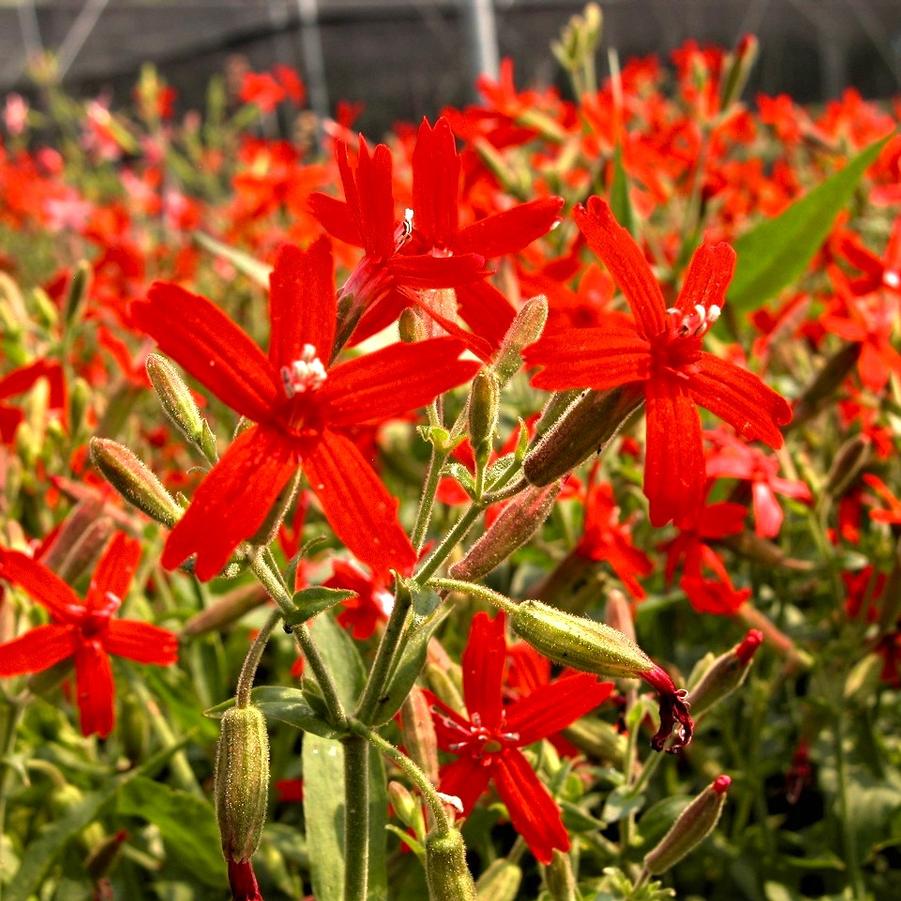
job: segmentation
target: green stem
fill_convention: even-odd
[[[396,591],[394,604],[376,653],[375,659],[357,708],[357,716],[363,722],[369,724],[377,712],[380,697],[384,689],[403,635],[409,610],[412,605],[412,593],[404,586],[399,585]]]
[[[421,551],[430,522],[436,494],[444,464],[447,459],[447,454],[438,451],[433,445],[427,474],[411,538],[412,543],[417,552]]]
[[[13,770],[7,761],[10,757],[14,748],[17,729],[25,708],[25,703],[9,700],[5,713],[5,726],[2,736],[2,753],[0,753],[0,792],[0,835],[4,835],[6,810],[11,778]]]
[[[428,584],[438,590],[456,592],[469,595],[501,609],[509,613],[516,609],[516,603],[504,595],[484,586],[456,579],[437,577],[431,579]]]
[[[333,681],[306,625],[301,623],[292,627],[292,632],[299,648],[303,654],[321,690],[332,721],[336,726],[343,727],[347,721],[347,717]],[[250,569],[279,607],[283,614],[289,614],[296,609],[291,596],[274,566],[270,567],[268,554],[264,552],[251,557]]]
[[[133,691],[149,715],[151,727],[159,740],[164,747],[177,744],[179,740],[174,733],[155,700],[150,694],[141,680],[130,674],[129,682]],[[202,790],[184,751],[180,749],[173,753],[170,759],[170,767],[174,778],[181,788],[194,794],[203,794]]]
[[[344,828],[345,842],[344,850],[345,870],[344,901],[366,901],[368,892],[369,840],[369,812],[368,743],[366,737],[354,735],[343,740],[344,759],[345,795]]]
[[[637,795],[641,793],[647,785],[660,763],[665,757],[665,753],[654,753],[647,761],[642,768],[640,773],[632,788],[633,792]]]
[[[480,506],[473,503],[445,536],[437,547],[414,575],[415,580],[420,584],[424,584],[442,565],[453,550],[465,536],[473,525],[482,511]]]
[[[282,612],[279,608],[271,613],[247,653],[238,678],[236,690],[236,707],[247,707],[250,702],[250,695],[257,669],[264,650],[271,636],[273,630],[282,618]]]
[[[416,787],[428,806],[437,832],[446,834],[451,827],[444,804],[429,777],[404,753],[373,730],[366,727],[362,724],[356,724],[351,727],[364,737],[385,756],[395,763],[398,767]]]
[[[848,795],[846,764],[842,739],[842,717],[840,712],[836,712],[833,729],[838,789],[838,798],[842,833],[845,849],[846,861],[853,899],[866,899],[866,893],[860,865],[855,837],[849,820]]]

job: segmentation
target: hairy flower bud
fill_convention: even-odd
[[[545,295],[538,295],[526,301],[517,313],[502,341],[493,369],[500,387],[506,385],[522,365],[522,350],[540,338],[548,317],[548,303]]]
[[[405,700],[401,710],[401,731],[404,747],[407,753],[433,783],[437,784],[439,780],[439,767],[437,737],[429,703],[422,690],[415,686]]]
[[[594,453],[601,453],[635,410],[642,404],[642,394],[626,389],[615,389],[608,391],[589,391],[582,394],[532,448],[526,456],[523,465],[524,476],[534,485],[547,485],[566,474]]]
[[[215,800],[223,853],[227,861],[241,862],[249,860],[258,846],[265,822],[269,777],[269,746],[265,720],[261,711],[254,706],[240,707],[235,706],[222,715],[215,767]]]
[[[268,594],[257,583],[240,586],[217,597],[213,602],[186,621],[181,631],[182,636],[197,636],[224,628],[242,617],[251,610],[263,605],[269,600]]]
[[[547,889],[552,901],[577,901],[579,896],[576,886],[576,882],[569,854],[554,848],[551,862],[545,869],[545,877]]]
[[[475,884],[466,862],[464,841],[461,833],[454,828],[444,832],[433,832],[428,835],[425,842],[426,860],[425,865],[430,901],[476,901],[477,896]]]
[[[90,442],[90,453],[92,462],[108,482],[130,503],[159,523],[171,527],[178,521],[183,513],[182,509],[154,474],[127,448],[110,439],[94,437]]]
[[[578,748],[584,751],[594,759],[610,763],[616,767],[622,767],[627,751],[628,739],[611,724],[601,720],[584,718],[575,721],[563,730],[564,737]]]
[[[636,638],[633,614],[629,602],[623,593],[617,589],[611,589],[608,594],[604,618],[608,625],[625,635],[634,642]]]
[[[71,583],[75,581],[91,567],[115,530],[113,520],[107,516],[101,516],[86,526],[78,538],[71,546],[65,556],[56,569],[57,574],[65,581]]]
[[[193,444],[211,461],[215,460],[217,455],[214,437],[207,422],[201,415],[188,386],[172,363],[159,354],[149,354],[146,363],[147,373],[160,401],[163,410],[187,440]]]
[[[519,866],[506,858],[502,858],[492,862],[480,876],[477,883],[478,901],[517,901],[523,873]]]
[[[748,674],[753,658],[763,639],[763,633],[756,629],[750,629],[742,642],[724,654],[716,658],[687,696],[692,712],[697,717],[713,707],[741,686]]]
[[[563,483],[556,483],[545,487],[531,486],[512,499],[480,539],[474,543],[462,560],[450,567],[449,572],[452,578],[468,581],[478,581],[498,566],[516,550],[530,540],[550,513]]]
[[[413,343],[424,340],[428,337],[420,312],[413,308],[408,307],[403,310],[398,320],[398,326],[399,336],[402,341],[406,343]]]
[[[654,750],[676,752],[692,740],[693,722],[683,689],[677,689],[669,675],[624,634],[604,624],[561,611],[535,600],[526,600],[517,605],[510,615],[510,622],[514,632],[551,660],[566,666],[607,677],[641,678],[659,692],[661,729],[652,737],[651,745]]]
[[[64,306],[63,320],[67,327],[72,326],[79,314],[90,287],[91,275],[91,264],[85,260],[81,260],[75,267],[70,280]]]
[[[388,782],[387,791],[388,797],[395,814],[405,826],[414,830],[420,837],[423,830],[424,824],[421,805],[404,785],[396,781],[392,780]]]
[[[491,451],[498,420],[499,402],[499,389],[497,380],[489,370],[483,369],[478,372],[473,380],[469,396],[468,415],[469,437],[477,464],[481,469],[487,464]]]
[[[730,56],[728,68],[722,83],[721,96],[721,108],[725,111],[734,103],[739,100],[746,84],[759,50],[759,42],[755,36],[749,34],[742,37],[735,50]]]
[[[814,416],[834,397],[835,393],[856,364],[861,354],[862,344],[854,342],[848,342],[831,356],[804,390],[796,402],[794,407],[792,420],[788,428],[796,428],[805,423]]]
[[[651,874],[656,875],[664,873],[690,853],[713,831],[719,819],[726,801],[726,794],[731,783],[730,776],[721,775],[686,807],[660,842],[645,856],[644,865]]]
[[[864,436],[859,434],[853,436],[843,443],[836,453],[826,478],[823,490],[824,494],[831,498],[838,498],[844,494],[867,464],[871,455],[871,442]]]

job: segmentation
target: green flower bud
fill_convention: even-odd
[[[517,313],[502,341],[493,369],[500,387],[506,385],[522,365],[522,351],[540,338],[548,317],[548,302],[545,296],[539,295],[528,300]]]
[[[853,342],[846,344],[832,355],[804,390],[794,405],[792,423],[786,428],[796,428],[805,423],[814,416],[834,397],[835,393],[856,364],[861,352],[862,344]]]
[[[721,95],[721,108],[725,111],[734,103],[739,100],[746,84],[751,70],[758,54],[759,43],[754,35],[745,35],[739,42],[734,53],[730,54],[729,64],[722,84]]]
[[[90,454],[93,463],[107,481],[130,503],[159,523],[171,527],[181,518],[183,511],[157,478],[129,449],[110,439],[94,437],[90,442]]]
[[[445,832],[431,833],[427,836],[425,844],[427,881],[430,901],[477,901],[476,887],[466,861],[464,840],[461,833],[454,828]]]
[[[187,620],[182,629],[182,635],[190,637],[204,634],[221,629],[236,621],[252,610],[266,603],[269,599],[268,594],[257,583],[240,586],[217,597],[214,602]]]
[[[107,516],[103,516],[86,526],[82,533],[71,546],[56,570],[57,574],[66,582],[73,583],[90,568],[115,530],[113,520]]]
[[[427,339],[427,334],[420,313],[415,309],[409,307],[404,309],[399,318],[398,323],[399,336],[401,340],[406,343],[413,343]]]
[[[504,858],[492,862],[479,878],[477,884],[477,893],[478,901],[515,901],[519,896],[519,890],[522,879],[522,872],[519,866]]]
[[[149,354],[146,363],[146,370],[164,411],[186,439],[196,446],[211,461],[216,460],[217,454],[214,437],[207,422],[202,416],[187,385],[173,365],[164,357],[158,354]]]
[[[487,464],[492,448],[494,435],[497,428],[499,405],[499,388],[496,378],[489,370],[483,369],[475,377],[471,387],[468,410],[469,435],[477,465],[482,468]]]
[[[388,797],[395,814],[405,826],[414,830],[419,838],[422,834],[424,823],[421,805],[404,785],[393,780],[388,783],[387,789]]]
[[[628,743],[627,737],[618,731],[609,723],[596,719],[583,718],[575,721],[564,730],[564,736],[578,748],[597,760],[608,762],[614,766],[621,767],[625,759]]]
[[[558,849],[554,849],[551,863],[545,869],[545,878],[547,889],[552,901],[578,901],[578,894],[570,856]]]
[[[111,835],[106,837],[98,844],[93,847],[85,861],[85,869],[87,873],[95,882],[103,878],[110,870],[120,855],[121,847],[127,837],[127,832],[122,829]]]
[[[511,500],[480,539],[474,543],[462,560],[450,567],[449,573],[452,578],[475,582],[488,574],[533,537],[551,511],[563,483],[555,483],[544,487],[531,486]]]
[[[222,716],[215,768],[215,802],[223,853],[227,860],[238,862],[249,860],[258,846],[265,822],[269,779],[269,746],[265,720],[261,711],[254,706],[229,708]]]
[[[594,453],[600,454],[625,423],[628,418],[642,404],[642,394],[623,388],[603,392],[589,391],[581,395],[531,449],[523,463],[524,475],[534,485],[547,485],[566,474]]]
[[[429,704],[422,690],[415,686],[404,701],[401,711],[401,732],[406,752],[435,785],[439,780],[439,768],[437,738]]]
[[[719,819],[726,801],[726,794],[731,783],[730,776],[721,775],[686,807],[660,842],[645,856],[644,865],[653,876],[664,873],[690,853],[713,831]]]
[[[76,266],[71,277],[64,306],[64,323],[68,329],[75,322],[81,310],[89,290],[92,275],[90,263],[82,259]]]
[[[871,455],[871,443],[862,435],[858,434],[848,439],[837,451],[827,476],[823,491],[825,495],[831,498],[838,498],[844,494],[867,464]]]
[[[717,658],[713,662],[687,696],[687,701],[696,717],[710,709],[741,686],[748,674],[753,658],[763,639],[763,633],[756,629],[750,629],[739,645]]]

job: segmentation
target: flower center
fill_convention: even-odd
[[[412,238],[414,227],[413,223],[414,217],[414,210],[410,208],[406,208],[404,212],[404,218],[397,226],[394,234],[395,246],[395,252],[399,251]]]
[[[327,378],[327,372],[313,345],[304,343],[300,358],[294,361],[290,365],[281,367],[280,372],[284,389],[286,396],[290,399],[299,394],[303,394],[320,388]]]
[[[883,275],[883,282],[885,286],[896,291],[901,285],[901,272],[894,270],[886,270]]]
[[[702,337],[721,315],[721,308],[715,304],[706,307],[700,304],[696,304],[691,312],[685,313],[676,308],[668,308],[666,312],[668,319],[668,332],[675,337]]]

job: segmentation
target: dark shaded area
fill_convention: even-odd
[[[117,102],[127,99],[142,60],[152,60],[180,93],[182,108],[201,106],[208,78],[223,71],[229,55],[242,54],[258,70],[280,61],[295,66],[306,76],[298,0],[109,0],[66,0],[0,8],[0,90],[27,88],[23,73],[28,45],[62,49],[68,65],[64,83],[77,95],[109,90]],[[885,97],[901,91],[901,3],[897,0],[604,0],[604,47],[599,71],[606,71],[606,47],[616,47],[621,59],[652,53],[664,55],[688,38],[729,46],[748,30],[760,36],[762,51],[749,91],[787,92],[803,103],[828,99],[850,84],[869,97]],[[318,17],[329,99],[363,100],[367,107],[361,125],[377,133],[396,121],[435,113],[445,104],[461,104],[472,98],[473,67],[460,3],[443,0],[320,0]],[[562,0],[507,0],[495,4],[501,54],[515,58],[518,84],[563,82],[547,46],[567,19],[584,4]],[[92,11],[99,14],[89,28]]]

